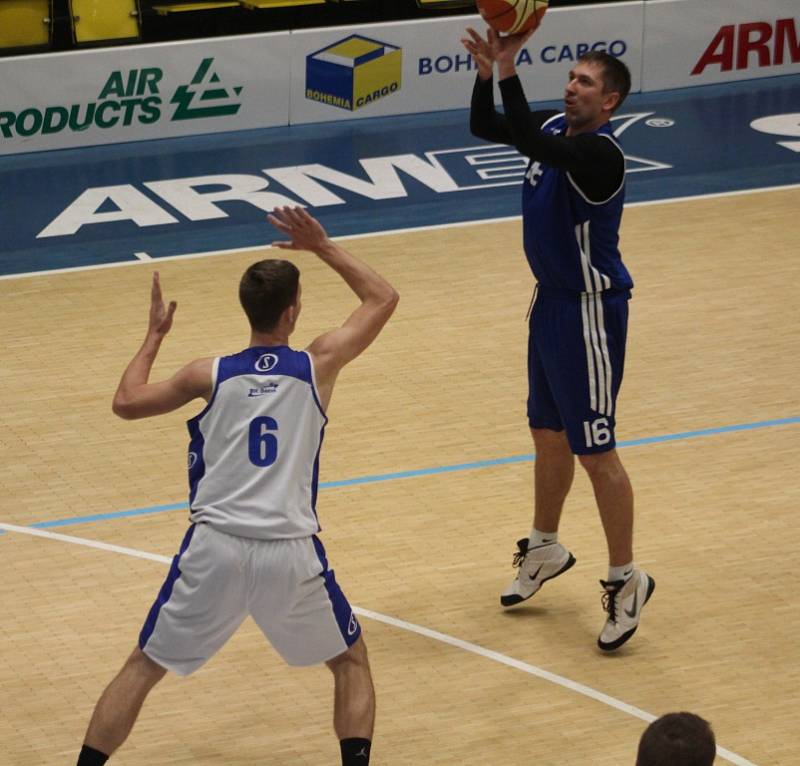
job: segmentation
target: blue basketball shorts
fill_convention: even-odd
[[[155,662],[178,675],[188,675],[205,663],[226,643],[247,616],[251,616],[277,652],[291,665],[310,665],[327,661],[346,651],[361,635],[360,625],[329,567],[322,543],[316,536],[293,539],[263,540],[232,536],[215,529],[207,523],[191,524],[139,636],[139,648]]]
[[[528,351],[529,394],[527,410],[530,428],[543,428],[565,432],[573,454],[589,454],[607,451],[615,448],[615,405],[623,374],[630,291],[608,291],[592,294],[576,294],[539,286],[531,314]]]

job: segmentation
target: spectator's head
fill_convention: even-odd
[[[640,740],[636,762],[636,766],[711,766],[714,761],[716,749],[714,733],[709,723],[693,713],[681,712],[663,715],[647,727]]]

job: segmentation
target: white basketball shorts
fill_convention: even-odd
[[[179,675],[188,675],[205,663],[223,646],[247,616],[251,615],[273,647],[290,665],[310,665],[327,661],[347,650],[360,636],[360,625],[328,566],[323,545],[316,536],[282,540],[261,540],[232,536],[214,529],[209,524],[199,523],[190,526],[140,634],[139,645],[145,654],[161,666]]]

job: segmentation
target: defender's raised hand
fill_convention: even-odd
[[[285,206],[274,210],[268,217],[268,221],[281,232],[290,237],[290,241],[273,241],[271,245],[283,249],[306,250],[316,253],[330,243],[328,236],[321,224],[302,207],[291,207]]]
[[[171,329],[173,318],[177,305],[176,301],[172,301],[165,307],[160,284],[159,272],[154,272],[151,289],[151,300],[149,316],[148,334],[160,339],[164,337]]]

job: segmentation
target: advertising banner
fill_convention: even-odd
[[[767,77],[800,72],[800,2],[796,0],[713,0],[651,0],[645,3],[645,50],[642,89],[648,91]]]
[[[460,41],[469,25],[484,33],[486,26],[479,16],[461,16],[429,20],[299,31],[292,33],[292,70],[291,123],[303,123],[468,108],[476,72],[475,66]],[[569,70],[579,55],[590,50],[605,50],[623,59],[632,70],[634,91],[639,89],[644,13],[642,2],[626,2],[559,9],[551,8],[518,59],[518,70],[530,101],[561,99]]]
[[[290,69],[290,33],[284,33],[52,54],[0,59],[0,154],[47,150],[283,125],[288,124]]]
[[[477,69],[459,41],[468,25],[485,32],[485,23],[476,15],[210,39],[0,59],[0,154],[46,150],[299,124],[467,108]],[[632,91],[665,89],[800,72],[800,9],[796,0],[642,0],[564,8],[550,8],[541,26],[518,56],[517,67],[530,102],[561,100],[570,67],[581,54],[590,50],[605,50],[627,62],[633,76]]]

